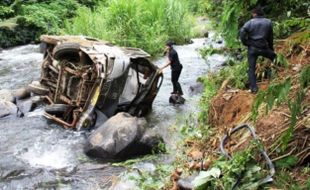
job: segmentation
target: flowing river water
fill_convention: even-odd
[[[122,167],[112,165],[111,163],[103,163],[87,157],[83,152],[83,146],[86,140],[85,133],[68,130],[47,122],[42,116],[42,108],[29,113],[25,117],[16,119],[9,118],[0,120],[0,189],[58,189],[71,190],[109,189],[114,179],[124,173],[126,169]],[[207,61],[200,56],[198,50],[206,45],[223,46],[208,38],[194,39],[192,44],[177,46],[175,48],[179,55],[181,63],[183,64],[183,70],[180,79],[186,101],[185,105],[175,106],[169,104],[168,99],[172,90],[170,71],[168,68],[164,71],[164,79],[163,84],[154,102],[152,113],[146,116],[150,126],[155,128],[163,137],[168,149],[174,150],[179,137],[171,128],[177,121],[181,121],[187,118],[190,114],[199,111],[198,102],[201,94],[193,92],[189,88],[197,85],[197,78],[205,74],[210,70],[218,68],[225,61],[225,57],[218,55],[212,55]],[[26,85],[34,80],[38,80],[40,76],[40,66],[42,59],[42,54],[40,54],[38,45],[28,45],[10,49],[4,50],[0,54],[0,89],[16,89]],[[120,183],[113,189],[136,189],[134,188],[129,188],[128,184]],[[163,156],[158,156],[158,160],[173,159],[173,154]],[[156,64],[163,65],[167,59],[163,57],[156,60]],[[149,166],[154,167],[151,163],[148,165],[144,163],[145,168]]]

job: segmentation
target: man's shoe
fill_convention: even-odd
[[[256,94],[258,92],[258,88],[253,88],[255,89],[251,89],[250,91],[252,94]]]

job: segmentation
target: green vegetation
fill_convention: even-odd
[[[204,6],[204,10],[206,10],[206,14],[214,20],[214,24],[217,29],[221,32],[227,43],[228,47],[236,47],[241,43],[238,39],[238,31],[241,26],[250,18],[250,10],[259,5],[263,7],[266,14],[268,18],[271,18],[274,22],[274,33],[277,38],[282,38],[286,37],[292,33],[297,31],[301,31],[307,28],[309,29],[309,25],[310,21],[309,17],[310,11],[310,3],[306,0],[285,0],[281,1],[265,0],[254,0],[248,1],[228,0],[204,0],[205,3],[200,5]]]
[[[280,170],[279,170],[277,175],[275,177],[275,183],[274,181],[275,186],[279,188],[279,189],[296,190],[305,190],[310,189],[310,180],[309,178],[305,184],[300,184],[294,180],[290,171],[291,170],[286,169],[282,169]],[[304,168],[304,171],[298,175],[304,176],[302,175],[306,175],[305,176],[310,174],[309,170],[309,166]]]
[[[193,181],[196,190],[211,189],[217,189],[222,190],[231,189],[239,179],[240,181],[239,189],[256,189],[260,184],[260,180],[267,176],[267,172],[262,165],[261,167],[257,162],[255,158],[259,153],[259,145],[253,142],[250,147],[243,151],[237,153],[229,160],[225,159],[224,157],[220,157],[212,166],[211,170],[200,172],[199,176]]]
[[[145,171],[139,171],[139,175],[130,176],[129,179],[134,181],[137,182],[137,186],[142,190],[155,190],[162,189],[164,188],[166,183],[169,181],[169,177],[166,177],[173,171],[173,167],[171,165],[167,165],[162,164],[158,165],[157,164],[155,171],[151,172]]]
[[[0,10],[2,10],[0,16],[0,21],[3,20],[0,24],[0,47],[8,47],[16,45],[28,43],[37,40],[41,34],[58,34],[63,24],[64,18],[68,18],[73,17],[78,6],[78,3],[74,0],[60,1],[62,0],[50,1],[29,1],[25,2],[23,1],[17,0],[13,2],[8,2],[6,6],[0,6]],[[7,18],[12,17],[9,19]]]
[[[270,85],[267,90],[263,91],[260,91],[257,96],[253,105],[252,112],[252,117],[255,121],[259,113],[259,109],[262,104],[262,103],[266,103],[266,114],[272,109],[275,104],[278,105],[279,105],[288,99],[288,95],[291,87],[291,80],[292,79],[288,78],[283,82],[282,82]]]
[[[93,10],[85,7],[78,8],[77,16],[70,21],[66,22],[65,29],[65,33],[79,35],[86,35],[106,40],[119,45],[137,47],[142,48],[154,55],[161,52],[166,41],[171,40],[177,43],[183,43],[189,41],[191,34],[191,20],[189,8],[186,1],[178,0],[153,0],[149,1],[141,0],[135,0],[131,1],[123,0],[110,0],[107,5],[105,4],[101,4]]]
[[[273,77],[267,90],[260,91],[255,100],[252,110],[252,117],[246,121],[255,122],[259,115],[259,111],[264,108],[266,114],[276,106],[284,105],[290,110],[289,125],[272,146],[278,154],[287,153],[289,145],[294,137],[294,133],[304,110],[303,102],[308,89],[310,72],[309,66],[304,68],[300,75],[298,85],[299,89],[296,90],[296,77],[276,78],[276,72],[286,70],[288,71],[289,65],[287,58],[293,55],[299,55],[295,51],[293,47],[297,47],[299,43],[303,43],[309,39],[309,29],[310,3],[306,1],[285,0],[280,2],[256,0],[251,1],[205,0],[204,9],[209,17],[212,18],[213,24],[218,31],[223,36],[228,47],[225,50],[208,47],[201,50],[202,57],[207,57],[213,54],[221,53],[232,54],[241,48],[238,36],[238,31],[243,24],[250,18],[250,10],[258,5],[263,6],[267,17],[273,20],[275,39],[285,38],[296,32],[298,33],[285,43],[291,43],[290,47],[281,52],[277,52],[277,59],[271,66],[273,70]],[[198,127],[192,127],[187,130],[182,130],[193,134],[197,144],[205,144],[214,140],[211,136],[221,134],[223,129],[216,129],[220,126],[210,127],[208,119],[211,100],[218,92],[221,88],[222,84],[228,85],[234,88],[244,89],[247,78],[247,59],[243,59],[238,61],[232,59],[232,65],[215,74],[209,72],[207,77],[199,79],[205,84],[205,90],[200,103],[201,110],[198,119]],[[252,165],[253,154],[247,150],[234,154],[233,158],[239,160],[235,166],[232,161],[227,161],[222,158],[217,159],[210,169],[205,172],[201,172],[195,184],[197,189],[227,189],[231,188],[241,171],[244,173],[251,173],[251,171],[257,171],[249,175],[251,177],[243,181],[239,184],[239,189],[255,189],[259,186],[256,182],[261,178],[264,171],[258,165]],[[295,181],[292,176],[290,179],[281,179],[290,175],[287,171],[297,166],[298,158],[293,154],[280,157],[275,163],[278,170],[286,168],[284,175],[276,173],[276,182],[270,187],[277,187],[283,189],[305,189],[309,188],[309,182],[302,184]],[[259,67],[265,67],[265,61],[258,60]],[[245,163],[250,164],[243,169]],[[244,50],[238,52],[244,54]]]
[[[0,47],[4,48],[16,45],[28,43],[32,41],[37,41],[40,35],[45,34],[73,34],[90,36],[104,40],[110,41],[118,45],[136,47],[142,48],[154,55],[161,53],[164,45],[166,41],[171,40],[179,44],[188,42],[193,35],[192,31],[192,27],[195,23],[192,16],[194,13],[203,12],[200,5],[200,1],[193,2],[189,0],[135,0],[131,1],[121,0],[69,0],[65,1],[59,0],[51,1],[36,0],[26,1],[19,0],[11,1],[8,0],[0,3]]]

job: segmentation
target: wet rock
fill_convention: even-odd
[[[17,114],[17,109],[16,105],[11,102],[3,100],[0,100],[0,118],[11,116],[16,116]]]
[[[195,177],[196,176],[190,176],[188,177],[179,179],[177,183],[178,184],[178,188],[181,190],[190,190],[194,189],[194,187],[193,183],[192,183]]]
[[[28,113],[29,112],[33,111],[34,107],[35,109],[35,105],[34,101],[30,98],[29,99],[17,101],[17,105],[19,109],[20,112],[24,114]]]
[[[24,165],[26,165],[25,164],[15,158],[14,158],[11,156],[8,156],[0,158],[0,182],[14,178],[18,177],[19,176],[24,173],[26,169]],[[0,185],[0,189],[2,189],[1,186],[1,182]]]
[[[204,32],[203,36],[206,38],[210,37],[209,36],[209,32],[207,31],[205,32]]]
[[[130,157],[137,154],[139,151],[140,145],[139,141],[142,137],[144,133],[147,123],[145,119],[134,117],[127,113],[122,112],[114,116],[109,119],[101,126],[97,129],[89,136],[87,145],[86,145],[84,150],[87,155],[97,157],[104,159],[121,159]]]
[[[13,90],[12,93],[13,97],[17,100],[25,99],[26,98],[30,97],[30,92],[25,88],[19,88],[21,89]]]
[[[108,189],[110,190],[128,190],[139,189],[137,182],[133,180],[125,180],[123,181],[117,182],[116,184],[112,184],[114,185]],[[139,176],[138,174],[135,176],[133,176],[138,178]]]
[[[221,38],[219,41],[218,39],[216,43],[221,44],[223,43],[223,40]]]
[[[158,152],[162,150],[159,150],[159,144],[164,142],[162,137],[153,130],[152,129],[148,129],[143,135],[141,139],[139,141],[139,145],[140,143],[139,150],[142,151],[138,153],[141,154],[149,154],[153,152],[151,151]]]
[[[5,90],[0,90],[0,100],[3,100],[11,102],[15,102],[15,99],[11,91],[9,90],[3,89]]]
[[[185,99],[181,96],[176,94],[172,94],[169,99],[169,103],[176,104],[184,104],[185,103]]]
[[[199,94],[203,92],[204,88],[203,84],[201,83],[197,83],[195,84],[190,86],[190,93],[193,95]]]

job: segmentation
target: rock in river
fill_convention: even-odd
[[[16,105],[11,102],[3,100],[0,99],[0,118],[6,117],[7,116],[11,116],[15,115],[16,117],[17,113],[17,109]]]
[[[17,101],[17,105],[19,109],[20,112],[24,114],[28,113],[29,112],[33,111],[33,110],[35,106],[35,105],[34,101],[30,98],[29,99],[23,100],[19,100]]]
[[[198,83],[191,85],[189,89],[190,89],[190,93],[193,95],[196,95],[202,93],[204,89],[204,85],[200,82],[196,82]]]
[[[128,158],[141,153],[147,153],[151,152],[152,148],[150,145],[154,146],[154,142],[158,142],[150,135],[144,136],[147,126],[147,122],[144,118],[140,118],[134,117],[127,113],[122,112],[114,116],[109,119],[102,125],[91,134],[88,139],[88,143],[85,147],[85,151],[87,155],[104,159],[123,159]]]
[[[30,92],[25,88],[18,88],[20,89],[13,90],[12,94],[14,97],[15,98],[18,100],[23,99],[30,97]]]
[[[185,99],[180,95],[176,94],[172,94],[169,99],[169,103],[176,104],[184,104],[185,103]]]
[[[139,149],[141,151],[137,153],[140,154],[147,154],[151,153],[152,150],[156,152],[159,144],[163,142],[163,138],[157,133],[153,130],[151,129],[147,129],[140,140],[139,141],[140,146]],[[161,151],[161,150],[157,150],[159,151]]]

